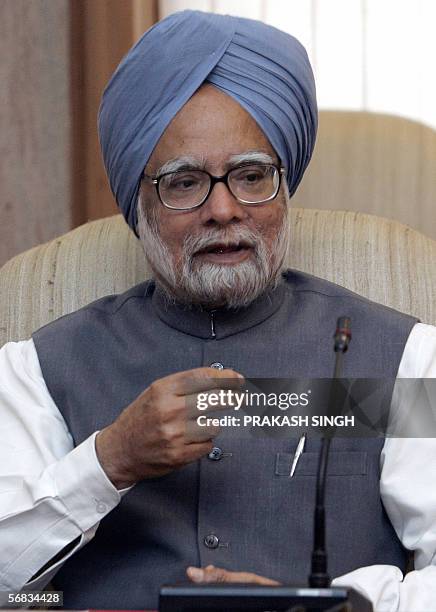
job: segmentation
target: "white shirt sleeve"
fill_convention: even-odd
[[[378,565],[358,569],[334,580],[333,584],[337,586],[351,586],[369,598],[377,612],[436,612],[436,438],[386,438],[381,455],[381,470],[380,491],[385,508],[398,536],[406,548],[414,551],[415,570],[410,572],[404,577],[398,567]],[[418,323],[413,328],[406,345],[398,371],[398,378],[436,378],[436,327]]]
[[[94,442],[96,433],[75,448],[70,433],[45,384],[33,340],[5,344],[0,351],[0,591],[38,590],[46,585],[63,562],[92,538],[101,519],[120,502],[120,494],[107,477],[97,459]],[[64,557],[37,578],[29,582],[31,578],[58,553],[75,540],[79,542]]]

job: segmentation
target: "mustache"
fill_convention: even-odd
[[[241,227],[237,229],[228,229],[224,230],[211,229],[204,231],[200,234],[196,235],[190,235],[185,238],[183,245],[183,252],[185,257],[192,257],[197,253],[205,250],[218,244],[225,247],[236,245],[240,245],[257,250],[259,243],[263,242],[263,238],[260,232],[245,227]]]

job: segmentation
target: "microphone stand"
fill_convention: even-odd
[[[327,431],[322,439],[317,474],[316,503],[314,517],[314,544],[312,556],[311,572],[309,576],[309,586],[313,588],[328,588],[330,584],[330,578],[327,571],[327,554],[325,540],[325,493],[331,436],[331,432]],[[350,319],[346,317],[340,317],[337,322],[336,330],[334,337],[335,364],[333,378],[330,390],[328,407],[330,413],[334,407],[336,396],[336,381],[341,377],[343,356],[348,349],[351,338]]]

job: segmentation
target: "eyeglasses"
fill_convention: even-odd
[[[284,169],[271,164],[251,164],[230,169],[227,173],[221,176],[214,176],[203,170],[187,169],[163,174],[157,178],[143,174],[143,178],[151,179],[152,184],[156,186],[158,196],[162,204],[168,208],[178,210],[188,210],[196,208],[205,203],[216,183],[223,182],[235,198],[244,205],[255,205],[264,203],[272,200],[276,197],[279,190]]]

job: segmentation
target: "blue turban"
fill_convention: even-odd
[[[313,74],[305,49],[295,38],[264,23],[243,18],[192,11],[185,11],[173,14],[156,24],[145,33],[123,59],[110,80],[103,94],[98,120],[100,141],[105,166],[116,201],[130,226],[136,231],[136,204],[141,176],[151,154],[170,121],[203,83],[208,82],[235,99],[255,120],[271,143],[285,168],[290,195],[295,192],[311,157],[315,142],[317,123],[316,95]]]

